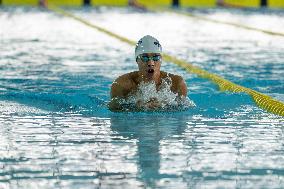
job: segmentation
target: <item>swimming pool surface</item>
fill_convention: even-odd
[[[222,92],[211,82],[191,74],[169,62],[163,62],[161,70],[183,75],[189,90],[188,96],[197,106],[184,111],[178,112],[154,112],[114,113],[109,111],[106,105],[109,100],[109,90],[114,79],[120,75],[137,69],[134,57],[134,48],[69,18],[45,10],[33,8],[2,8],[0,10],[0,188],[72,188],[76,189],[81,188],[284,188],[284,118],[267,112],[257,107],[248,94]],[[284,38],[224,25],[207,22],[172,13],[146,13],[124,8],[103,8],[89,9],[69,9],[68,11],[89,21],[135,41],[147,34],[153,35],[159,39],[165,52],[180,58],[238,84],[259,91],[284,103]],[[216,19],[224,19],[264,29],[283,32],[284,28],[284,15],[282,11],[206,9],[192,11],[196,14]]]

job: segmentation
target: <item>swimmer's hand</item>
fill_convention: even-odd
[[[139,109],[146,110],[156,110],[160,108],[161,107],[161,103],[159,102],[157,98],[150,98],[150,100],[148,102],[144,103],[140,100],[136,103],[136,104]]]
[[[157,110],[161,108],[162,107],[160,102],[159,102],[157,98],[151,98],[146,102],[144,102],[140,100],[137,101],[136,104],[132,104],[124,103],[122,99],[116,98],[112,98],[108,105],[108,106],[111,111],[116,112],[125,112],[132,111],[130,112],[137,111],[145,111]]]
[[[110,102],[108,104],[109,111],[110,110],[114,112],[119,112],[124,110],[124,108],[120,101],[122,100],[118,98],[112,98]]]
[[[110,102],[108,104],[108,108],[113,112],[130,112],[139,111],[143,110],[143,105],[142,101],[138,101],[135,105],[135,103],[127,103],[124,99],[116,97],[114,98],[112,98]]]

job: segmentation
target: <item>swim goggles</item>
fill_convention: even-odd
[[[142,61],[142,62],[146,63],[150,61],[150,60],[154,60],[152,61],[156,62],[161,60],[161,55],[148,56],[146,55],[139,55],[139,57]]]

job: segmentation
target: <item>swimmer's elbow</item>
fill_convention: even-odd
[[[119,98],[112,98],[110,102],[108,103],[108,107],[110,111],[115,112],[121,111],[121,107],[119,102],[118,99]]]
[[[110,96],[111,96],[111,100],[108,105],[109,110],[115,112],[121,111],[122,108],[119,101],[120,101],[119,99],[123,98],[123,94],[121,90],[114,89],[113,91],[113,88],[112,88]]]

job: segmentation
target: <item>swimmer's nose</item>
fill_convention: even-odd
[[[150,68],[154,67],[155,64],[153,60],[149,60],[151,61],[148,61],[148,67]]]

